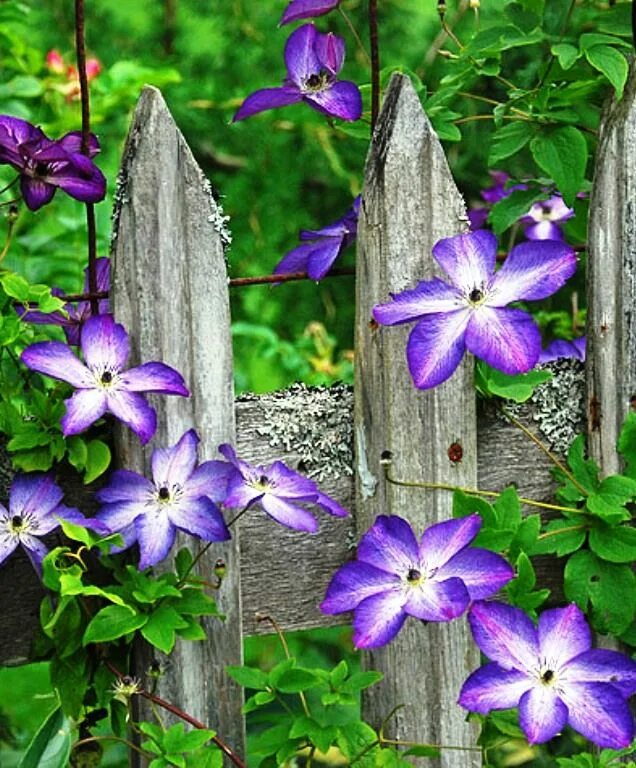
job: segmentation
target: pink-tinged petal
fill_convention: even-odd
[[[33,515],[42,523],[60,503],[63,497],[63,492],[56,483],[52,473],[33,473],[25,474],[19,473],[14,476],[11,486],[9,497],[9,508],[12,515]]]
[[[475,288],[483,290],[490,282],[496,263],[497,241],[495,235],[486,229],[442,239],[435,244],[432,250],[433,257],[449,276],[456,287],[467,295]]]
[[[538,685],[527,691],[521,698],[519,705],[519,717],[520,725],[528,740],[529,744],[545,743],[558,734],[566,726],[568,719],[568,708],[555,692],[554,688],[544,685]]]
[[[483,654],[506,669],[518,669],[532,674],[537,665],[540,654],[536,630],[529,617],[518,608],[500,603],[477,601],[470,609],[468,617],[474,639]]]
[[[38,574],[41,574],[42,568],[42,561],[49,551],[47,547],[37,538],[28,534],[22,534],[20,538],[21,543],[34,568]]]
[[[323,34],[318,33],[314,45],[314,49],[322,67],[333,75],[337,75],[342,68],[344,62],[345,50],[345,44],[342,38],[331,33]]]
[[[118,372],[125,366],[129,355],[129,339],[123,325],[115,322],[112,315],[100,315],[88,318],[83,326],[81,334],[81,350],[87,365],[92,369],[107,369],[113,372]]]
[[[572,659],[560,672],[559,679],[564,682],[584,683],[589,682],[607,683],[612,685],[626,698],[636,693],[636,662],[624,654],[616,651],[601,649],[591,649]]]
[[[509,670],[504,669],[495,663],[491,662],[478,669],[469,676],[462,687],[458,701],[460,705],[470,711],[482,714],[487,714],[492,710],[515,708],[524,694],[532,687],[532,679],[525,674],[515,669]]]
[[[198,498],[204,495],[217,503],[224,503],[227,494],[228,482],[230,476],[237,473],[235,467],[227,462],[212,460],[198,466],[190,477],[184,491],[184,495],[188,498]]]
[[[432,280],[422,281],[413,289],[406,290],[398,294],[391,294],[392,301],[385,304],[376,305],[372,311],[374,319],[382,325],[393,325],[415,321],[426,315],[452,312],[466,305],[465,304],[459,291],[438,278],[433,278]]]
[[[18,546],[19,542],[18,536],[10,535],[5,530],[0,532],[0,565],[15,551]]]
[[[56,191],[56,187],[40,179],[22,175],[20,181],[20,186],[22,195],[26,205],[32,211],[36,211],[51,201]]]
[[[157,564],[166,558],[173,546],[177,529],[172,523],[164,510],[154,507],[149,507],[146,513],[136,518],[135,524],[140,553],[140,559],[138,567],[140,571]]]
[[[250,117],[263,111],[281,107],[297,103],[302,100],[302,95],[298,89],[288,86],[272,88],[262,89],[249,95],[235,114],[232,121],[236,122]]]
[[[158,448],[153,451],[151,462],[153,479],[158,486],[171,486],[177,484],[183,488],[197,465],[197,447],[200,439],[193,428],[183,434],[176,444],[167,448]]]
[[[470,547],[457,554],[446,563],[440,567],[435,575],[436,579],[443,580],[450,577],[457,577],[464,583],[470,596],[471,601],[491,597],[513,578],[515,574],[512,567],[502,556],[484,549]]]
[[[471,317],[471,311],[467,309],[446,313],[441,313],[429,315],[419,321],[411,333],[407,343],[406,354],[409,371],[416,387],[422,389],[433,388],[450,378],[460,363],[465,352],[465,333]]]
[[[306,510],[300,507],[290,503],[269,493],[265,493],[260,501],[260,504],[268,515],[281,524],[292,529],[314,533],[318,531],[318,523],[312,514]]]
[[[284,56],[289,80],[299,87],[303,86],[305,80],[313,75],[319,75],[321,68],[321,63],[314,49],[315,40],[319,34],[312,23],[300,27],[291,34],[286,42]]]
[[[563,241],[564,237],[563,233],[559,225],[552,221],[547,220],[543,220],[539,222],[528,226],[524,230],[524,234],[529,240],[536,241]]]
[[[620,749],[628,747],[634,738],[634,720],[628,703],[621,693],[611,685],[602,683],[575,683],[567,686],[562,696],[569,712],[568,721],[571,726],[593,743],[603,748]]]
[[[322,113],[347,121],[356,121],[362,116],[362,96],[356,84],[349,81],[339,81],[324,90],[304,93],[304,98],[309,104]]]
[[[155,433],[157,419],[155,410],[150,406],[142,395],[132,392],[110,390],[107,395],[107,409],[129,427],[138,435],[142,444],[146,444]]]
[[[462,518],[449,520],[432,525],[425,530],[421,538],[419,549],[419,557],[421,562],[426,564],[427,570],[438,569],[446,563],[455,555],[470,544],[477,535],[482,525],[482,520],[479,515],[475,514]]]
[[[326,494],[319,492],[318,497],[314,503],[330,514],[339,517],[344,517],[349,515],[348,511],[332,498]]]
[[[131,501],[143,504],[147,502],[155,490],[154,485],[146,478],[136,473],[129,470],[117,470],[111,475],[107,486],[97,491],[95,495],[98,501],[104,503],[109,503],[123,501]]]
[[[230,533],[218,508],[210,499],[202,497],[198,499],[183,500],[179,503],[168,507],[168,515],[172,523],[178,528],[205,541],[224,541],[230,539]]]
[[[358,559],[390,574],[406,575],[411,569],[419,567],[418,545],[417,540],[409,523],[399,516],[380,515],[369,530],[362,537],[358,545],[357,552]]]
[[[583,613],[575,604],[571,604],[566,607],[553,609],[544,611],[539,618],[537,630],[542,659],[545,659],[545,664],[549,669],[558,670],[575,657],[582,653],[591,649],[592,645],[591,631]]]
[[[576,270],[577,263],[575,251],[568,244],[549,240],[538,242],[525,242],[514,247],[495,276],[488,294],[488,306],[502,307],[512,302],[522,300],[539,300],[551,295],[560,289]]]
[[[72,197],[84,203],[97,203],[104,199],[106,194],[107,184],[105,176],[96,166],[92,166],[90,175],[84,173],[69,163],[65,165],[64,169],[47,175],[47,181],[55,185]]]
[[[436,581],[431,578],[427,579],[420,585],[406,590],[406,601],[404,608],[406,613],[424,621],[443,622],[449,621],[463,614],[466,610],[470,602],[470,597],[466,587],[460,579],[452,577],[444,581]]]
[[[291,0],[284,12],[279,24],[282,25],[305,18],[317,17],[325,14],[336,8],[341,0]]]
[[[363,600],[374,594],[392,590],[400,586],[400,579],[398,575],[390,574],[371,565],[360,561],[355,561],[346,563],[337,570],[328,585],[325,598],[319,607],[323,612],[329,614],[336,614],[354,609]]]
[[[137,518],[141,515],[145,515],[150,508],[147,499],[145,502],[141,501],[119,501],[112,503],[105,504],[98,512],[96,516],[99,521],[105,525],[111,532],[120,532],[128,529]]]
[[[78,388],[85,388],[94,386],[95,382],[93,376],[87,368],[77,357],[66,344],[56,341],[49,342],[38,342],[26,348],[22,353],[20,359],[30,369],[57,379],[63,380]]]
[[[75,392],[70,399],[65,400],[66,411],[61,420],[62,433],[66,436],[80,433],[87,429],[107,411],[107,398],[103,390],[95,389],[80,389]]]
[[[494,368],[512,375],[523,373],[533,368],[538,361],[541,349],[541,339],[539,330],[531,316],[522,310],[509,308],[493,308],[483,305],[473,311],[465,333],[465,345],[468,350]]]
[[[56,143],[62,146],[63,149],[70,154],[78,154],[82,152],[82,141],[83,137],[81,131],[74,131],[66,134],[57,141]],[[98,139],[94,134],[90,133],[88,144],[89,156],[92,157],[96,155],[100,150],[100,145]]]
[[[355,610],[353,622],[353,643],[356,648],[375,648],[386,644],[394,638],[401,628],[407,616],[403,609],[404,599],[403,589],[399,587],[393,590],[370,596],[361,602]]]

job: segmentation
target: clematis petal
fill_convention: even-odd
[[[304,99],[317,110],[327,115],[348,121],[358,120],[362,114],[362,99],[360,91],[355,83],[343,80],[334,83],[329,87],[322,90],[304,94]]]
[[[108,503],[101,507],[96,516],[96,518],[108,528],[111,532],[121,532],[127,530],[138,517],[145,515],[150,507],[146,498],[146,501],[117,501],[112,503]]]
[[[466,585],[471,601],[488,598],[497,592],[515,576],[514,569],[503,557],[493,552],[475,547],[470,547],[460,552],[439,568],[435,575],[437,579],[443,580],[450,577],[458,577]]]
[[[312,514],[306,510],[296,505],[290,503],[269,493],[265,493],[260,501],[260,504],[268,515],[281,524],[292,529],[314,533],[318,531],[318,523]]]
[[[205,462],[197,467],[190,477],[184,491],[185,496],[189,498],[197,498],[205,495],[217,503],[224,503],[227,494],[228,480],[232,474],[237,474],[235,467],[229,463],[215,460]]]
[[[301,19],[320,16],[325,14],[336,8],[341,0],[291,0],[284,12],[279,24],[282,25]]]
[[[51,201],[56,191],[57,187],[41,179],[25,176],[21,176],[20,181],[21,192],[26,205],[32,211],[36,211]]]
[[[528,225],[524,230],[524,234],[527,239],[534,241],[552,241],[550,240],[560,241],[564,241],[564,235],[559,225],[553,221],[543,220],[536,223]]]
[[[263,488],[257,488],[246,483],[244,478],[235,468],[233,472],[229,477],[227,483],[226,495],[222,502],[226,507],[234,509],[245,509],[261,499],[265,492]]]
[[[555,692],[554,688],[547,686],[535,686],[522,695],[519,704],[519,715],[520,725],[530,744],[544,743],[548,741],[559,733],[566,726],[568,719],[568,708]]]
[[[115,322],[112,315],[98,315],[87,319],[83,326],[81,334],[81,350],[87,365],[92,369],[106,369],[117,372],[125,367],[129,354],[129,342],[128,335],[123,325]]]
[[[66,134],[56,142],[67,152],[71,154],[79,154],[82,150],[83,136],[81,131],[74,131]],[[90,133],[88,139],[88,149],[90,158],[94,156],[100,151],[100,145],[98,139],[94,134]]]
[[[463,614],[466,610],[470,602],[470,597],[466,587],[459,578],[452,577],[444,581],[438,581],[431,578],[424,581],[420,586],[407,589],[404,607],[405,612],[417,618],[425,621],[444,622],[449,621]]]
[[[592,645],[592,637],[590,628],[582,611],[575,604],[571,604],[566,607],[543,611],[539,619],[537,631],[542,658],[546,659],[545,664],[551,669],[560,669],[569,661],[580,654],[591,649]]]
[[[419,557],[421,562],[425,563],[428,570],[438,569],[446,563],[455,555],[470,544],[477,535],[482,525],[482,520],[479,515],[474,514],[462,518],[449,520],[431,525],[423,533],[419,547]]]
[[[156,484],[171,486],[177,484],[182,487],[186,486],[187,482],[197,463],[197,447],[200,439],[193,428],[183,434],[176,444],[168,448],[158,448],[153,451],[151,462],[152,474]]]
[[[81,433],[89,427],[107,411],[107,399],[103,390],[93,389],[79,389],[69,399],[65,400],[66,411],[61,420],[62,433],[66,436]]]
[[[532,369],[538,361],[541,350],[541,339],[539,330],[531,316],[522,310],[510,308],[491,308],[487,306],[481,306],[473,312],[465,333],[465,343],[468,350],[491,366],[507,374],[519,374]]]
[[[314,243],[306,243],[298,246],[287,253],[275,267],[273,274],[282,274],[300,272],[307,272],[309,258],[318,244]]]
[[[234,448],[229,444],[226,443],[219,445],[218,450],[224,457],[229,462],[246,478],[256,474],[260,474],[261,467],[254,468],[248,463],[242,460],[238,457]]]
[[[313,501],[317,499],[319,493],[316,484],[311,480],[301,475],[288,467],[282,462],[276,461],[263,472],[273,486],[272,494],[286,499],[309,500]]]
[[[433,257],[449,276],[455,286],[467,295],[474,289],[483,289],[489,284],[495,268],[497,247],[497,240],[494,234],[488,230],[477,230],[477,231],[442,239],[435,244],[432,250]]]
[[[326,614],[336,614],[354,609],[363,600],[372,595],[397,588],[400,584],[400,578],[394,574],[390,574],[360,560],[346,563],[335,572],[327,588],[325,598],[319,607]]]
[[[341,252],[343,243],[341,237],[326,237],[321,242],[315,244],[308,254],[307,271],[309,277],[313,280],[320,280],[326,275]]]
[[[435,387],[450,378],[458,366],[465,352],[465,333],[472,314],[469,309],[445,313],[431,314],[420,320],[410,334],[407,344],[406,352],[409,371],[416,387],[422,389]]]
[[[305,81],[313,75],[319,74],[321,70],[321,64],[314,47],[318,33],[314,25],[310,23],[297,28],[289,37],[286,42],[284,56],[289,80],[299,88],[303,86]]]
[[[140,571],[157,564],[166,558],[175,542],[176,528],[172,523],[163,509],[149,507],[146,513],[137,517],[135,523],[140,553],[140,559],[138,567]]]
[[[342,38],[331,33],[323,34],[318,33],[315,38],[314,49],[320,63],[320,68],[326,70],[333,75],[337,75],[342,68],[344,62],[345,52],[345,44]]]
[[[107,395],[107,409],[134,431],[139,437],[142,444],[147,443],[155,433],[157,419],[155,410],[150,406],[142,395],[132,392],[110,390]]]
[[[12,515],[32,515],[41,522],[59,505],[63,497],[63,492],[56,483],[53,474],[49,473],[19,473],[15,475],[11,484],[9,496],[9,508]],[[53,528],[58,523],[54,523]]]
[[[391,294],[392,301],[385,304],[376,305],[373,309],[372,314],[376,321],[383,325],[393,325],[415,321],[426,315],[452,312],[464,306],[461,293],[454,287],[437,278],[430,280],[422,281],[413,289],[406,290],[397,294]]]
[[[370,596],[361,602],[355,610],[353,622],[353,643],[356,648],[374,648],[384,645],[392,640],[400,630],[407,616],[403,609],[404,597],[402,589],[398,588]]]
[[[47,174],[47,182],[60,188],[73,198],[85,203],[97,203],[105,198],[107,185],[106,179],[102,172],[87,159],[85,160],[92,165],[90,176],[70,163],[64,163],[60,169]]]
[[[131,392],[144,392],[183,396],[188,397],[190,394],[180,373],[170,366],[160,362],[149,362],[121,373],[121,378],[124,388]]]
[[[348,511],[332,498],[326,494],[319,492],[317,498],[314,503],[330,514],[339,517],[344,517],[349,515]]]
[[[481,667],[471,674],[462,686],[458,701],[460,705],[470,711],[482,714],[488,714],[491,710],[506,709],[516,707],[524,693],[529,690],[532,685],[532,680],[528,675],[515,669],[509,670],[503,668],[494,661]]]
[[[0,565],[17,549],[19,543],[19,539],[17,535],[11,535],[5,530],[0,532]]]
[[[196,499],[184,500],[168,508],[168,515],[172,523],[178,528],[205,541],[224,541],[230,539],[230,533],[219,509],[210,499],[203,497]]]
[[[574,273],[577,265],[575,250],[569,245],[551,240],[536,242],[525,242],[514,247],[495,276],[489,291],[488,306],[502,307],[514,301],[542,299],[558,291]]]
[[[155,489],[152,483],[147,479],[137,473],[127,470],[117,470],[111,475],[107,486],[97,491],[95,495],[98,501],[102,503],[109,503],[121,501],[133,501],[142,504],[147,502]]]
[[[565,682],[585,683],[590,682],[599,682],[611,684],[626,698],[636,693],[636,662],[624,654],[616,651],[601,649],[591,649],[570,660],[561,672],[560,679]]]
[[[530,619],[523,611],[515,607],[496,602],[477,601],[471,606],[468,617],[474,640],[484,655],[496,662],[505,669],[517,669],[531,673],[537,665],[540,652],[535,628]]]
[[[29,368],[38,372],[67,382],[78,388],[89,388],[95,385],[95,380],[88,368],[82,363],[66,344],[58,341],[38,342],[27,347],[20,356],[21,361]]]
[[[245,119],[266,110],[272,109],[297,103],[302,100],[302,95],[297,88],[290,86],[283,86],[258,90],[248,96],[233,117],[231,121],[236,122]]]
[[[410,569],[419,567],[418,545],[417,540],[409,523],[401,517],[393,515],[379,515],[373,525],[362,537],[358,545],[357,551],[358,559],[390,574],[405,575]]]
[[[22,545],[34,568],[39,575],[42,571],[42,561],[49,551],[47,547],[37,538],[28,534],[22,534],[20,538]]]
[[[586,683],[574,683],[567,686],[562,695],[569,713],[568,720],[570,725],[593,743],[603,748],[622,749],[630,745],[634,737],[634,720],[628,702],[621,693],[610,684],[585,682]]]

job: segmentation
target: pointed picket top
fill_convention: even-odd
[[[452,516],[452,498],[450,493],[392,486],[384,479],[381,458],[387,450],[392,454],[391,476],[402,479],[475,486],[477,477],[476,416],[472,358],[467,357],[450,380],[433,390],[417,391],[412,384],[404,357],[409,327],[378,328],[371,318],[372,306],[438,272],[430,251],[437,240],[467,231],[468,225],[464,203],[453,181],[443,150],[408,77],[394,74],[387,93],[367,160],[358,233],[355,414],[358,531],[366,531],[378,514],[396,514],[408,518],[416,531]],[[368,722],[381,723],[394,706],[403,705],[387,725],[387,732],[400,739],[430,743],[474,746],[476,733],[455,701],[463,681],[480,661],[464,620],[442,625],[424,625],[411,618],[393,643],[368,655],[369,665],[386,673],[383,683],[370,689],[365,704]],[[475,768],[481,764],[479,752],[445,751],[437,764],[446,768]],[[449,447],[459,443],[463,455],[460,463],[449,460]]]
[[[620,472],[619,458],[616,452],[616,442],[624,417],[636,404],[636,157],[636,68],[633,64],[622,101],[611,103],[602,122],[590,203],[590,216],[588,228],[588,304],[587,327],[588,430],[590,454],[600,463],[604,475]]]
[[[181,371],[192,397],[152,397],[158,416],[158,433],[145,451],[131,430],[119,429],[117,451],[120,465],[139,471],[148,470],[151,447],[174,444],[187,429],[195,427],[201,439],[199,459],[216,458],[218,443],[234,440],[234,412],[229,302],[224,247],[230,239],[225,220],[212,195],[210,188],[158,90],[147,86],[142,93],[133,118],[118,179],[112,247],[114,268],[113,299],[115,316],[130,332],[133,364],[158,359]],[[214,544],[200,562],[200,572],[208,580],[218,557],[227,563],[227,575],[215,596],[226,622],[211,618],[206,624],[209,642],[178,642],[157,688],[159,694],[218,731],[220,737],[242,755],[244,743],[241,690],[226,676],[224,665],[241,663],[242,650],[238,537],[236,531],[228,545]],[[198,547],[190,537],[182,537],[174,548],[187,544]],[[141,654],[142,667],[151,656],[161,653]]]

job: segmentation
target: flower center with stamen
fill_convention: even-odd
[[[482,292],[478,288],[473,288],[470,293],[468,297],[471,303],[476,304],[482,300],[483,296]]]
[[[158,493],[159,499],[164,500],[166,500],[170,498],[170,493],[168,488],[164,486],[159,489]]]
[[[408,571],[406,579],[410,583],[414,583],[418,582],[423,578],[421,573],[418,569],[412,568]]]
[[[112,373],[109,371],[104,371],[102,374],[101,378],[101,382],[104,384],[108,384],[112,382]]]
[[[14,515],[11,520],[11,526],[12,531],[16,532],[20,532],[23,528],[24,524],[22,516],[18,515]]]
[[[311,92],[317,92],[325,89],[329,84],[329,77],[328,72],[322,71],[319,73],[315,73],[309,76],[304,82],[304,90]]]
[[[552,685],[555,681],[555,674],[553,670],[547,669],[541,674],[540,679],[543,685],[548,686]]]

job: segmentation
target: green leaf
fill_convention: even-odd
[[[270,755],[275,754],[281,746],[287,742],[289,729],[289,725],[284,724],[274,726],[263,731],[256,735],[252,740],[250,746],[250,752],[255,754]]]
[[[533,203],[545,198],[545,193],[543,190],[531,189],[526,190],[516,190],[506,197],[498,202],[494,204],[487,221],[492,225],[495,234],[500,234],[513,224],[521,217],[527,214]]]
[[[495,131],[492,138],[490,151],[488,159],[488,167],[495,167],[500,161],[509,157],[517,153],[528,143],[535,133],[536,129],[534,125],[526,120],[519,120],[508,123]]]
[[[178,552],[175,558],[175,567],[177,575],[180,580],[184,579],[191,569],[193,561],[193,555],[187,547],[183,547]]]
[[[144,614],[136,614],[130,607],[113,605],[101,609],[90,622],[85,632],[83,640],[84,645],[91,643],[106,642],[120,638],[144,626],[148,620],[148,616]]]
[[[559,64],[563,70],[567,70],[571,68],[580,55],[577,47],[568,43],[559,43],[551,46],[551,53],[557,57]]]
[[[622,426],[617,445],[618,451],[623,457],[626,463],[626,470],[625,474],[631,478],[636,479],[636,411],[630,411],[627,416]]]
[[[553,179],[567,206],[572,206],[578,193],[582,189],[584,182],[588,156],[588,146],[583,134],[573,126],[569,125],[555,129],[545,131],[534,137],[529,145],[534,159],[540,169]]]
[[[344,693],[353,694],[365,689],[375,684],[384,678],[381,672],[374,670],[368,670],[366,671],[356,672],[343,682],[340,688],[340,692]]]
[[[333,688],[338,689],[346,677],[348,673],[348,667],[347,662],[343,659],[337,664],[335,668],[331,671],[329,679],[330,684]]]
[[[287,670],[278,676],[277,682],[275,688],[283,693],[297,693],[302,692],[319,685],[321,681],[319,677],[310,670],[297,667]]]
[[[594,553],[604,560],[615,563],[628,563],[636,560],[636,529],[628,526],[609,526],[601,523],[589,532],[589,546]]]
[[[265,690],[268,685],[268,681],[267,674],[259,669],[246,666],[227,666],[226,670],[230,677],[244,687],[259,690]]]
[[[29,744],[19,763],[17,768],[67,768],[72,742],[72,723],[64,714],[60,706],[48,715]]]
[[[529,553],[531,555],[555,554],[559,557],[569,554],[581,548],[587,534],[586,528],[570,519],[558,519],[548,523],[544,532],[535,543]]]
[[[104,473],[110,465],[111,461],[111,455],[110,448],[104,442],[94,439],[87,444],[87,458],[85,464],[84,484],[88,484],[92,482]]]
[[[172,653],[176,639],[176,629],[187,627],[187,622],[171,606],[164,604],[160,604],[147,619],[141,627],[141,633],[148,642],[166,654]]]
[[[191,752],[203,746],[214,737],[215,732],[207,729],[196,729],[185,732],[183,723],[176,723],[165,732],[163,736],[162,745],[167,753]]]
[[[624,88],[628,75],[628,64],[625,56],[614,48],[607,45],[597,45],[585,49],[585,56],[591,66],[602,73],[609,81],[615,89],[617,99],[621,99],[623,94]]]
[[[588,493],[592,493],[599,488],[598,473],[599,475],[599,467],[593,459],[586,458],[585,453],[585,436],[579,435],[573,441],[568,452],[567,461],[568,465],[577,481]],[[582,498],[581,493],[577,490],[578,498]]]
[[[85,652],[80,651],[67,658],[53,657],[50,667],[50,674],[51,684],[58,693],[64,713],[75,720],[79,720],[82,711],[84,698],[88,685],[87,657]]]
[[[79,471],[84,470],[88,456],[88,450],[85,441],[80,436],[71,436],[66,439],[66,446],[69,463]]]
[[[173,605],[180,614],[201,616],[206,615],[219,616],[218,609],[215,600],[204,593],[201,589],[195,588],[186,588],[181,591],[181,599]]]
[[[355,763],[356,768],[373,768],[375,763],[375,757],[379,750],[379,746],[375,746],[367,750],[362,757],[359,757],[361,753],[373,744],[377,742],[378,738],[376,733],[370,726],[363,722],[353,722],[338,728],[337,744],[340,750],[348,761],[358,758]]]
[[[579,40],[581,51],[585,51],[599,45],[624,47],[628,49],[632,47],[631,43],[621,39],[621,38],[613,35],[594,33],[586,33],[581,35]]]
[[[441,753],[440,748],[429,745],[419,744],[409,747],[403,754],[404,756],[423,757],[439,757]]]
[[[496,396],[512,400],[518,403],[524,402],[532,396],[537,387],[552,378],[552,373],[547,370],[532,370],[526,373],[515,375],[509,375],[490,367],[483,361],[477,359],[476,372],[476,387],[481,394],[487,397]]]

